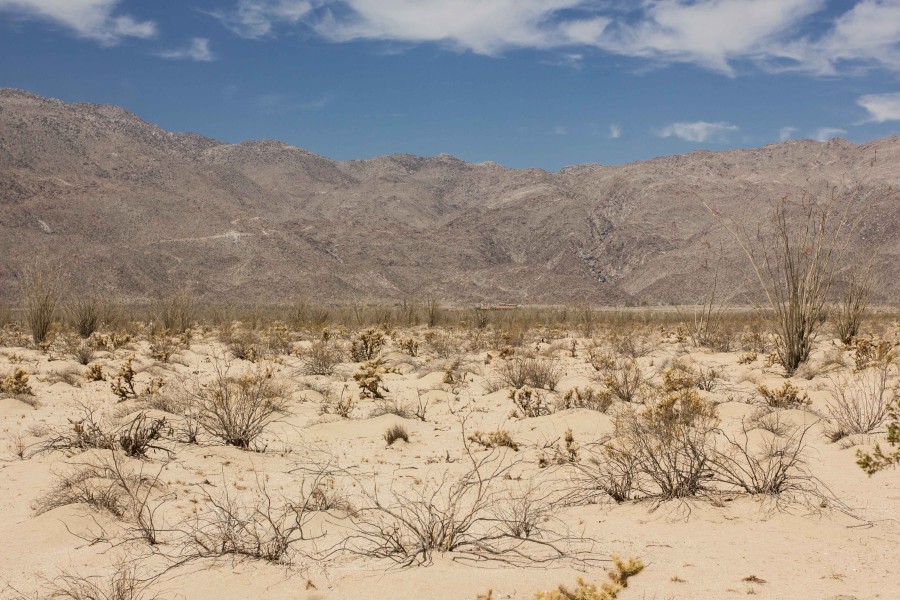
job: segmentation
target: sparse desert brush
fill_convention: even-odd
[[[486,433],[477,431],[469,436],[467,440],[489,449],[500,447],[507,447],[515,451],[519,451],[519,444],[514,441],[507,430],[497,430]]]
[[[722,372],[714,367],[702,367],[702,366],[697,369],[696,382],[698,389],[708,392],[713,392],[719,381],[722,377]]]
[[[863,321],[867,315],[870,301],[875,288],[875,280],[872,262],[862,269],[851,269],[843,291],[839,297],[839,301],[829,310],[838,337],[845,346],[849,346],[858,335]]]
[[[424,337],[425,343],[430,351],[439,358],[448,358],[459,353],[460,349],[460,343],[455,337],[449,333],[435,330],[432,330],[425,333]]]
[[[608,389],[596,390],[589,386],[583,388],[575,387],[567,391],[557,406],[561,410],[576,408],[585,408],[601,412],[606,413],[612,405],[614,400],[612,394]]]
[[[353,375],[354,379],[361,389],[361,396],[376,399],[384,398],[383,393],[390,391],[383,384],[383,376],[388,372],[383,361],[379,356],[378,357],[365,361]]]
[[[136,399],[139,395],[135,387],[136,379],[136,373],[133,367],[133,363],[134,357],[129,357],[124,362],[117,373],[115,380],[111,382],[111,389],[121,402],[131,399]]]
[[[342,362],[344,358],[344,350],[335,342],[325,339],[314,342],[307,350],[301,352],[301,358],[303,365],[303,372],[307,375],[331,375],[334,373],[336,366]]]
[[[228,348],[233,357],[242,360],[255,363],[264,358],[266,354],[265,347],[256,331],[250,330],[245,330],[232,334]]]
[[[870,367],[877,367],[881,365],[893,363],[895,356],[894,344],[886,340],[875,340],[868,338],[855,338],[852,345],[854,357],[855,367],[857,371],[861,371]]]
[[[101,348],[109,352],[113,352],[116,350],[125,346],[133,341],[132,335],[126,332],[111,332],[107,334],[101,334],[95,331],[90,338],[96,347]]]
[[[572,429],[568,428],[564,434],[562,444],[556,443],[544,446],[539,453],[538,464],[539,468],[546,468],[552,465],[561,465],[578,463],[580,459],[580,446],[576,441]]]
[[[37,262],[23,269],[19,275],[20,290],[25,319],[31,333],[33,342],[39,344],[45,341],[55,318],[62,294],[62,278],[59,268],[48,263]]]
[[[624,402],[635,402],[641,399],[642,394],[650,388],[650,376],[645,374],[635,358],[627,357],[617,357],[592,348],[589,357],[589,362],[595,370],[597,378],[604,384],[615,397]]]
[[[398,344],[402,351],[412,357],[417,357],[419,352],[419,342],[415,339],[411,337],[403,338],[398,342]]]
[[[764,385],[759,385],[757,389],[758,392],[767,406],[774,408],[802,408],[811,404],[811,401],[806,392],[802,392],[788,381],[785,381],[781,388],[771,389]]]
[[[34,394],[29,382],[29,375],[27,371],[21,368],[15,368],[12,372],[6,375],[0,382],[0,393],[15,395],[29,396]]]
[[[391,446],[395,441],[401,440],[408,443],[409,441],[409,435],[406,428],[399,424],[395,424],[386,430],[383,436],[387,446]]]
[[[530,418],[548,415],[553,413],[554,407],[547,400],[547,396],[539,390],[526,386],[519,389],[510,390],[509,398],[513,403],[515,408],[512,414],[520,418]]]
[[[582,578],[578,578],[576,586],[573,590],[561,585],[555,590],[544,592],[537,592],[534,600],[615,600],[621,590],[627,587],[630,578],[640,573],[645,567],[644,563],[635,557],[625,560],[613,555],[614,569],[608,571],[608,580],[599,586],[587,583]]]
[[[77,298],[68,304],[66,311],[69,323],[82,338],[89,338],[102,324],[106,310],[103,302],[95,296],[87,296],[85,297]]]
[[[153,577],[143,577],[134,564],[123,564],[117,566],[114,572],[107,576],[90,577],[70,572],[63,572],[52,580],[47,587],[46,592],[48,598],[68,600],[157,600],[162,596],[149,592],[149,584],[153,581]],[[26,596],[21,596],[19,600],[24,600]]]
[[[893,354],[885,353],[880,358],[866,362],[866,366],[848,376],[838,375],[831,377],[829,386],[830,398],[826,403],[831,422],[825,428],[826,435],[834,442],[850,435],[870,433],[880,426],[888,416],[889,409],[900,392],[896,386],[892,389],[889,383],[889,378],[894,366]]]
[[[678,392],[696,387],[698,375],[694,369],[685,363],[677,360],[672,363],[670,367],[664,370],[662,375],[663,383],[663,391],[668,392]]]
[[[553,358],[547,359],[529,357],[520,355],[516,355],[500,363],[498,367],[498,377],[509,387],[519,389],[527,386],[551,391],[555,390],[562,376],[562,370],[558,359]]]
[[[165,331],[180,334],[191,328],[195,322],[198,310],[193,297],[189,291],[184,289],[158,300],[153,307],[154,317]]]
[[[360,333],[351,343],[351,357],[354,362],[361,362],[374,360],[386,342],[384,333],[374,328],[370,328]]]
[[[900,464],[900,416],[900,394],[895,396],[888,410],[889,421],[887,427],[887,443],[893,450],[887,451],[883,450],[880,444],[876,444],[871,452],[856,451],[857,463],[866,473],[870,475],[887,468]]]
[[[754,351],[741,353],[738,358],[738,364],[743,365],[751,364],[757,360],[759,355]]]
[[[167,363],[181,350],[186,347],[181,338],[162,335],[151,340],[149,349],[151,357],[162,362]]]
[[[247,449],[271,422],[287,411],[287,401],[281,388],[274,383],[271,369],[261,367],[237,377],[229,375],[229,365],[215,364],[215,378],[205,387],[197,387],[193,393],[197,397],[199,410],[199,423],[207,433],[229,445]]]
[[[626,356],[634,359],[646,356],[652,351],[652,346],[647,338],[647,332],[637,329],[623,333],[611,332],[607,337],[610,344],[616,354]]]
[[[85,372],[84,376],[87,381],[105,381],[105,377],[103,371],[102,365],[96,363],[88,366],[88,368]]]
[[[329,389],[328,392],[323,394],[323,398],[318,412],[322,415],[336,415],[342,418],[349,418],[356,404],[355,400],[352,394],[347,393],[346,385],[336,399]]]

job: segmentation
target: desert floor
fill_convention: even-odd
[[[536,329],[505,333],[494,327],[381,327],[384,399],[362,398],[350,346],[365,330],[262,328],[258,330],[195,328],[189,335],[165,336],[132,324],[129,336],[104,331],[87,343],[65,333],[39,349],[13,328],[7,328],[0,353],[0,380],[23,369],[29,378],[0,395],[0,598],[45,598],[68,591],[72,598],[303,599],[530,599],[561,584],[574,588],[577,577],[598,585],[606,581],[612,555],[641,559],[646,568],[632,577],[618,598],[696,598],[863,599],[900,597],[897,554],[900,543],[900,468],[868,476],[856,463],[856,449],[869,450],[886,435],[884,426],[832,442],[834,389],[873,381],[872,367],[856,370],[858,351],[842,347],[825,329],[818,338],[809,364],[788,380],[780,367],[766,364],[772,341],[746,331],[735,333],[728,353],[696,346],[674,325],[637,324],[626,328]],[[603,489],[603,443],[615,433],[620,414],[644,410],[672,390],[672,368],[704,380],[708,391],[685,386],[715,409],[704,418],[701,444],[727,453],[727,439],[744,440],[763,468],[773,461],[761,454],[767,447],[800,451],[781,494],[749,494],[703,469],[694,496],[662,500],[655,482],[638,473],[630,498],[617,504]],[[224,443],[203,419],[203,402],[226,379],[246,391],[256,385],[280,408],[246,450]],[[425,523],[440,513],[457,526],[454,550],[422,553],[407,524]],[[525,417],[510,397],[514,375],[549,368],[547,389],[528,388],[541,403]],[[613,374],[636,364],[642,379],[632,404],[608,395],[604,372],[592,366],[603,358]],[[126,456],[119,438],[152,424],[164,418],[144,455]],[[769,407],[758,388],[781,389],[787,380],[812,403]],[[591,387],[600,400],[586,408],[567,408],[566,391]],[[504,430],[518,447],[488,448],[468,438]],[[133,356],[134,394],[116,395],[111,386]],[[131,573],[135,594],[109,595],[110,582]],[[410,439],[387,444],[384,434],[399,423]],[[897,389],[898,371],[889,366],[885,399]],[[102,367],[103,380],[89,381],[85,374],[93,364]],[[878,334],[889,341],[900,329],[886,324]],[[412,413],[424,407],[424,421]]]

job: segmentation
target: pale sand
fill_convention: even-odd
[[[823,507],[740,496],[661,503],[641,502],[560,507],[552,512],[575,532],[595,540],[592,556],[605,560],[612,554],[638,557],[648,565],[618,597],[625,599],[730,598],[752,594],[760,598],[860,599],[900,597],[897,555],[900,541],[900,468],[869,477],[855,465],[855,449],[828,442],[818,423],[807,434],[809,469],[852,514],[828,504]],[[530,419],[513,419],[506,389],[486,394],[483,383],[496,376],[497,352],[488,366],[485,351],[466,355],[467,381],[458,388],[442,383],[447,360],[435,357],[424,342],[418,359],[401,354],[391,340],[385,356],[401,373],[385,377],[390,396],[412,404],[418,389],[430,402],[426,422],[389,415],[367,418],[376,401],[359,401],[350,419],[319,415],[321,395],[309,389],[309,381],[340,391],[346,380],[350,393],[359,394],[351,376],[358,365],[345,363],[332,378],[300,375],[301,358],[283,355],[269,363],[290,397],[290,412],[263,433],[264,454],[223,446],[204,435],[199,446],[163,441],[175,454],[161,474],[168,497],[158,514],[167,527],[183,526],[194,512],[206,509],[201,484],[214,493],[224,485],[249,498],[260,479],[275,498],[293,494],[303,476],[291,470],[328,455],[341,467],[355,469],[359,480],[406,490],[420,489],[446,472],[458,474],[466,470],[459,414],[467,413],[466,432],[506,429],[524,447],[519,453],[503,452],[522,460],[523,487],[532,476],[545,486],[563,470],[537,469],[537,446],[561,438],[570,427],[577,442],[587,443],[613,431],[611,416],[582,408]],[[10,397],[0,402],[0,597],[16,597],[4,582],[29,595],[65,569],[87,576],[104,574],[123,555],[154,573],[167,563],[140,541],[117,546],[84,541],[103,527],[114,537],[123,525],[112,516],[83,505],[63,506],[37,516],[33,508],[70,464],[87,461],[93,453],[33,452],[49,434],[33,426],[63,430],[80,417],[79,403],[95,404],[106,417],[138,411],[139,403],[117,404],[108,382],[48,383],[49,374],[69,369],[84,372],[85,366],[31,349],[0,349],[0,377],[18,366],[30,372],[37,408]],[[402,568],[390,562],[342,553],[308,559],[313,543],[298,542],[291,566],[244,559],[197,560],[169,571],[150,588],[164,598],[213,599],[470,599],[493,589],[495,599],[530,598],[561,583],[573,585],[577,576],[602,583],[607,563],[584,567],[565,561],[548,565],[463,564],[452,553],[434,556],[433,565]],[[753,411],[756,385],[780,386],[784,379],[760,359],[750,365],[737,365],[738,354],[693,350],[653,332],[655,350],[639,361],[649,373],[677,355],[697,364],[721,367],[727,379],[709,396],[717,400],[723,428],[732,431]],[[212,334],[200,335],[167,366],[149,358],[147,341],[97,356],[107,374],[114,373],[127,355],[137,355],[139,390],[154,376],[168,381],[211,376],[210,356],[223,356],[225,350]],[[570,357],[564,343],[552,352],[546,344],[526,343],[527,348],[558,357],[565,372],[558,390],[596,384],[580,340],[578,357]],[[321,552],[347,534],[337,515],[321,514],[313,522],[328,533],[316,546]],[[790,380],[809,393],[815,410],[823,414],[828,393],[824,374],[811,379]],[[398,421],[410,432],[410,442],[386,446],[381,434]],[[353,479],[336,477],[334,483],[357,507],[366,503]],[[145,462],[129,458],[128,465],[154,475],[166,454],[154,451]],[[813,412],[792,410],[785,415],[795,423],[814,423],[818,418]],[[833,342],[820,340],[813,362],[820,361]],[[28,447],[24,461],[14,455],[18,435]],[[231,360],[234,374],[253,366],[249,362]],[[157,551],[174,554],[176,543],[163,543]],[[422,339],[425,328],[406,331]],[[742,581],[752,575],[766,583]],[[875,435],[863,447],[884,436]]]

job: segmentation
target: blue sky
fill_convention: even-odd
[[[86,0],[0,0],[0,84],[66,100],[119,104],[168,130],[193,131],[230,142],[275,138],[339,160],[403,152],[425,155],[449,153],[474,162],[491,160],[513,167],[557,168],[587,162],[613,164],[694,150],[761,146],[781,139],[846,137],[858,143],[900,131],[900,0],[647,0]]]

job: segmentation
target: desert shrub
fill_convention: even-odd
[[[143,412],[139,412],[128,424],[121,428],[118,436],[119,446],[130,457],[144,457],[148,451],[153,449],[166,451],[166,449],[155,444],[162,436],[168,426],[165,418],[150,418]]]
[[[100,334],[96,332],[90,338],[96,347],[101,348],[109,352],[113,352],[131,342],[133,337],[129,334],[124,332],[112,332],[108,334]]]
[[[512,438],[508,431],[504,430],[496,430],[491,432],[485,433],[477,431],[469,436],[467,440],[489,449],[500,447],[507,447],[515,451],[519,451],[519,445]]]
[[[887,417],[889,408],[898,390],[891,390],[888,385],[890,363],[886,363],[882,368],[865,370],[847,377],[839,376],[831,379],[829,388],[830,398],[826,403],[831,422],[826,428],[826,435],[834,441],[850,435],[868,433],[879,427]]]
[[[104,307],[100,300],[93,296],[89,296],[76,299],[69,304],[67,308],[67,314],[69,322],[78,334],[83,338],[88,338],[100,327],[103,321],[104,313]]]
[[[154,316],[166,331],[178,334],[184,333],[192,327],[197,315],[197,308],[192,295],[186,290],[181,290],[157,301],[154,306]]]
[[[115,480],[110,478],[103,468],[92,466],[83,466],[72,472],[58,475],[56,484],[32,506],[38,515],[60,507],[79,503],[88,505],[98,510],[106,511],[117,517],[122,517],[125,513],[125,503],[124,492]]]
[[[123,564],[118,566],[113,573],[105,577],[88,577],[75,573],[65,572],[56,577],[47,587],[46,593],[48,598],[66,600],[156,600],[160,598],[160,594],[151,594],[147,589],[153,578],[142,578],[136,567],[132,565]]]
[[[395,424],[387,429],[384,434],[383,437],[387,445],[390,446],[398,440],[402,440],[408,443],[409,441],[409,434],[403,426],[399,424]]]
[[[429,350],[437,356],[441,358],[447,358],[458,354],[460,350],[460,345],[458,340],[452,335],[438,331],[427,331],[424,336],[424,340]]]
[[[20,290],[25,320],[28,326],[35,344],[39,344],[45,341],[55,318],[62,293],[62,281],[60,272],[57,268],[45,263],[36,263],[24,269],[19,275]]]
[[[265,346],[269,353],[274,356],[291,354],[293,349],[293,345],[288,328],[279,322],[266,328],[263,332],[263,338]]]
[[[618,459],[621,463],[623,456],[634,462],[633,469],[637,475],[632,482],[645,496],[657,496],[663,499],[669,499],[693,496],[701,492],[710,477],[709,464],[713,435],[718,422],[715,405],[699,396],[693,389],[681,392],[660,395],[644,408],[625,407],[615,418],[613,439],[609,443],[610,450],[601,455],[600,459]]]
[[[556,590],[545,592],[539,592],[535,594],[535,600],[613,600],[618,597],[618,593],[628,585],[628,580],[642,571],[645,567],[644,563],[638,559],[634,558],[623,560],[617,556],[613,556],[614,569],[608,571],[608,581],[604,582],[599,588],[595,585],[586,583],[582,578],[578,578],[576,588],[571,590],[561,584]]]
[[[287,401],[281,389],[273,383],[271,369],[258,369],[235,378],[228,374],[228,366],[216,365],[216,376],[205,388],[198,388],[195,393],[198,397],[199,405],[199,423],[206,432],[228,445],[247,449],[272,421],[287,410]]]
[[[578,463],[580,460],[580,445],[575,440],[572,429],[568,428],[565,432],[563,437],[562,444],[555,442],[551,444],[545,444],[539,453],[538,458],[538,466],[541,468],[546,468],[552,465],[562,465],[572,463]]]
[[[362,397],[376,398],[377,399],[384,398],[383,393],[390,391],[383,386],[383,377],[387,372],[382,359],[379,357],[364,362],[353,376],[360,388]]]
[[[85,366],[89,364],[94,358],[96,351],[94,346],[91,340],[85,340],[78,344],[73,350],[73,356],[78,363]]]
[[[598,378],[616,398],[624,402],[634,402],[640,399],[642,393],[649,389],[650,377],[644,374],[642,369],[634,358],[626,357],[615,357],[609,354],[592,350],[589,356],[590,363],[595,370]]]
[[[624,356],[635,359],[648,355],[652,349],[652,345],[647,340],[644,333],[636,330],[623,334],[613,332],[608,336],[609,342],[615,353]]]
[[[295,552],[294,547],[297,543],[318,538],[321,534],[310,533],[310,521],[319,509],[319,499],[313,491],[320,487],[322,474],[318,472],[310,483],[303,481],[297,498],[277,502],[267,490],[263,482],[259,480],[251,498],[243,501],[230,491],[227,484],[220,486],[221,494],[214,496],[204,488],[207,510],[198,513],[190,533],[191,555],[208,558],[226,556],[243,557],[284,564],[290,563]]]
[[[513,403],[515,408],[513,414],[519,418],[530,418],[552,414],[554,406],[547,402],[546,395],[531,387],[526,386],[522,388],[511,390],[509,394],[509,398]]]
[[[507,386],[518,389],[528,386],[551,391],[555,390],[562,376],[562,370],[557,359],[550,359],[532,358],[524,356],[515,356],[501,362],[498,368],[498,374],[500,378]]]
[[[308,375],[333,375],[336,366],[342,362],[344,353],[342,349],[335,343],[329,340],[318,340],[312,344],[310,348],[302,353],[303,372]]]
[[[29,383],[29,374],[23,368],[15,368],[12,372],[6,375],[0,382],[0,393],[15,395],[33,395],[33,391]]]
[[[346,385],[342,390],[339,396],[335,398],[333,394],[328,390],[323,394],[323,398],[319,409],[320,415],[327,415],[331,414],[339,416],[342,418],[349,418],[356,403],[352,394],[348,395]]]
[[[718,382],[722,375],[719,370],[713,367],[706,368],[702,367],[697,369],[696,378],[696,385],[698,389],[708,392],[712,392],[718,384]]]
[[[791,376],[800,365],[808,360],[815,337],[824,320],[824,307],[837,269],[842,260],[843,243],[854,226],[848,216],[858,197],[838,186],[826,185],[820,201],[808,189],[795,203],[787,196],[771,204],[769,233],[758,230],[752,232],[732,221],[721,220],[745,252],[765,299],[767,310],[764,314],[776,342],[776,351],[787,374]]]
[[[178,338],[167,336],[162,336],[151,339],[149,351],[151,357],[162,362],[167,363],[184,347],[183,341]]]
[[[134,357],[129,357],[124,362],[117,374],[115,380],[111,382],[111,388],[114,394],[118,397],[120,402],[126,401],[130,399],[135,399],[139,396],[135,387],[136,379],[135,381],[136,373],[133,367],[133,363]]]
[[[835,306],[830,311],[838,337],[845,346],[849,346],[858,335],[862,322],[867,314],[871,297],[874,291],[875,283],[871,262],[864,270],[854,269],[850,272],[846,287]]]
[[[767,406],[780,409],[789,408],[801,408],[812,404],[807,393],[802,392],[786,380],[780,389],[771,389],[764,385],[759,385],[757,389],[758,392]]]
[[[567,391],[564,395],[562,401],[558,404],[558,408],[562,410],[574,408],[585,408],[605,413],[613,405],[613,395],[608,389],[596,390],[589,386],[582,388],[575,387]]]
[[[227,348],[234,358],[254,363],[264,358],[266,354],[264,345],[260,339],[258,333],[252,330],[244,330],[232,335]]]
[[[354,362],[372,361],[378,354],[385,343],[385,337],[382,332],[374,328],[370,328],[360,333],[351,343],[351,357]]]
[[[887,443],[893,450],[884,451],[880,444],[876,444],[871,452],[856,451],[857,463],[864,471],[870,475],[900,463],[900,415],[900,395],[895,395],[892,402],[888,408]]]
[[[889,342],[885,340],[875,340],[867,338],[856,338],[853,343],[853,348],[855,368],[858,372],[871,367],[878,367],[887,364],[892,363],[895,357],[895,353],[893,345]]]
[[[740,354],[738,358],[738,364],[745,365],[750,364],[758,360],[759,355],[758,352],[753,351]]]
[[[371,412],[368,418],[372,418],[390,414],[406,419],[414,417],[413,412],[408,406],[397,399],[391,400],[384,399],[378,402]]]
[[[402,351],[412,357],[417,357],[419,352],[419,342],[415,339],[411,337],[407,338],[404,338],[399,341],[399,345]]]
[[[425,299],[424,306],[427,325],[431,328],[436,327],[443,317],[443,311],[439,300],[435,297],[430,296]]]
[[[805,456],[805,437],[810,428],[787,425],[779,433],[760,436],[750,436],[754,426],[745,423],[739,433],[732,436],[723,432],[724,447],[715,449],[710,462],[713,477],[716,481],[749,494],[779,495],[788,492],[816,493],[814,482],[806,469]]]
[[[103,371],[102,365],[96,363],[91,365],[90,365],[84,375],[85,379],[88,381],[104,381],[105,377]]]

